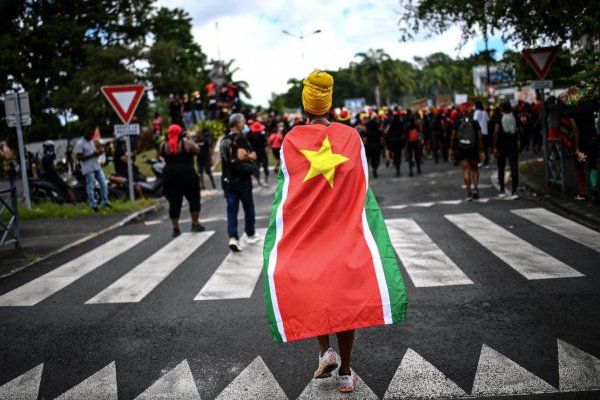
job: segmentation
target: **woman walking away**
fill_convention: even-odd
[[[519,148],[519,133],[522,129],[517,118],[514,117],[512,108],[509,102],[504,102],[501,106],[501,114],[496,121],[494,133],[494,153],[497,158],[498,174],[499,188],[500,186],[499,197],[506,198],[505,187],[505,180],[504,175],[507,158],[510,166],[512,184],[511,199],[519,198],[517,191],[519,180],[518,162]]]
[[[453,132],[451,141],[452,147],[456,152],[456,160],[459,161],[463,172],[463,177],[467,193],[467,201],[470,201],[479,199],[478,185],[479,177],[478,163],[484,161],[485,157],[483,150],[483,141],[480,127],[478,122],[471,117],[472,106],[468,103],[464,103],[460,105],[461,118],[457,119]],[[471,191],[471,183],[473,183],[473,191]]]
[[[407,304],[405,288],[381,212],[368,183],[369,176],[364,147],[357,131],[349,126],[327,120],[332,101],[333,77],[325,72],[314,71],[304,82],[302,101],[309,123],[295,126],[285,137],[281,150],[281,164],[278,186],[264,246],[264,283],[267,314],[272,335],[277,342],[287,342],[317,336],[320,352],[314,378],[327,378],[338,368],[338,391],[351,392],[354,388],[354,374],[351,368],[351,356],[356,329],[379,325],[396,323],[404,320]],[[330,346],[331,333],[336,333],[341,360],[339,365],[337,355]]]
[[[174,124],[168,127],[168,139],[161,144],[159,152],[166,162],[163,172],[164,186],[164,192],[165,196],[169,202],[169,216],[172,222],[173,230],[173,237],[179,236],[180,232],[179,221],[183,198],[187,199],[192,220],[192,232],[202,232],[206,228],[199,223],[200,207],[200,195],[199,178],[194,168],[194,155],[199,154],[199,149],[197,145],[191,141],[182,132],[182,128],[178,125]]]

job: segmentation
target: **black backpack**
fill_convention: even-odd
[[[462,118],[458,126],[457,133],[457,141],[459,149],[469,150],[475,148],[476,133],[472,121],[468,118]]]
[[[242,178],[250,178],[258,172],[258,167],[254,161],[243,161],[238,158],[237,151],[233,151],[234,143],[235,139],[232,139],[229,134],[222,141],[220,147],[220,152],[222,163],[227,163],[228,167],[228,179],[231,183],[231,172],[234,172],[237,177]]]

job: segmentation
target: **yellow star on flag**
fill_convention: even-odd
[[[314,177],[319,175],[323,175],[333,189],[334,181],[335,167],[349,160],[348,158],[340,154],[333,154],[328,137],[327,135],[318,151],[304,150],[299,151],[308,159],[311,164],[310,168],[303,182],[305,182]]]

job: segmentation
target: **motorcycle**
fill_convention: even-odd
[[[134,177],[134,185],[139,187],[144,197],[153,197],[157,198],[163,196],[163,172],[164,164],[158,160],[153,159],[144,161],[150,165],[153,173],[155,175],[153,179],[147,178],[141,174],[138,174],[139,176]],[[124,199],[128,198],[129,193],[128,178],[114,173],[109,176],[109,187],[116,193],[118,193],[119,198]],[[139,197],[138,192],[134,190],[137,199]]]

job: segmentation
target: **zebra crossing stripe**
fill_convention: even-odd
[[[288,400],[288,398],[271,372],[260,356],[257,356],[251,364],[246,367],[217,397],[216,400],[262,399],[277,400]]]
[[[0,399],[23,400],[37,400],[42,373],[43,368],[43,364],[41,364],[25,373],[17,377],[0,387]]]
[[[101,370],[86,379],[57,398],[56,400],[70,400],[91,399],[114,400],[118,400],[116,372],[115,362],[113,361]]]
[[[481,353],[473,385],[472,395],[477,396],[521,395],[530,394],[553,393],[558,392],[555,388],[540,378],[525,369],[518,364],[504,356],[488,346],[483,344]]]
[[[214,234],[214,230],[200,233],[184,233],[174,239],[112,284],[92,298],[85,303],[87,304],[114,303],[126,303],[139,302],[155,288],[199,247]]]
[[[600,390],[600,359],[593,356],[559,339],[558,342],[559,382],[560,391],[565,392]]]
[[[160,378],[150,387],[134,399],[137,400],[151,400],[166,399],[187,400],[200,400],[200,396],[189,366],[187,360],[185,360]]]
[[[529,280],[580,277],[584,275],[513,234],[477,213],[467,213],[465,214],[458,214],[444,215],[447,219],[474,239],[523,276]]]
[[[401,260],[404,267],[416,287],[425,287],[459,285],[474,284],[464,273],[430,238],[413,219],[409,218],[389,219],[385,221],[390,237],[393,246]]]
[[[62,289],[109,261],[130,249],[145,239],[150,235],[123,235],[115,238],[71,261],[17,288],[12,291],[0,296],[0,306],[32,306],[38,303]]]
[[[579,224],[561,216],[542,208],[531,208],[527,209],[511,210],[511,212],[519,216],[545,228],[551,231],[590,248],[600,252],[600,233]]]
[[[243,252],[230,252],[194,299],[195,300],[210,300],[233,299],[250,298],[253,292],[262,269],[262,253],[264,237],[266,232],[266,228],[256,229],[256,234],[261,238],[258,243],[248,244],[246,235],[243,236],[240,241],[243,248]]]
[[[384,400],[393,399],[439,398],[467,397],[467,393],[426,360],[413,350],[409,348],[406,353],[391,382],[384,396]]]

